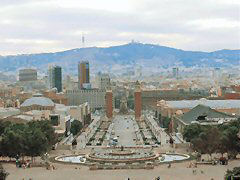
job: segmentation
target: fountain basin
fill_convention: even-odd
[[[96,163],[131,163],[148,162],[158,160],[162,163],[174,162],[186,160],[190,158],[190,156],[185,154],[156,154],[150,151],[137,151],[133,153],[128,153],[124,154],[123,152],[118,154],[118,152],[117,151],[117,155],[111,151],[107,152],[106,151],[104,152],[98,152],[92,153],[85,155],[69,155],[59,156],[55,158],[56,161],[61,162],[77,164],[86,164],[95,162]]]
[[[183,154],[161,154],[161,158],[160,156],[159,159],[161,163],[168,162],[180,161],[189,159],[190,157],[189,155]]]
[[[86,163],[86,157],[83,155],[71,155],[67,156],[59,156],[55,158],[56,161],[70,163],[78,163],[82,164]]]

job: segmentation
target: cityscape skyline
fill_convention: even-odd
[[[130,180],[156,180],[231,179],[236,180],[240,179],[240,27],[240,0],[123,0],[119,1],[107,0],[0,0],[0,176],[0,180],[35,179],[63,180],[67,179]]]

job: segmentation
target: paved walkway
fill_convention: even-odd
[[[206,165],[198,166],[196,175],[193,174],[193,168],[187,168],[189,161],[185,162],[173,164],[171,168],[167,168],[167,164],[161,165],[152,170],[146,170],[142,169],[136,170],[102,170],[90,171],[87,167],[83,166],[71,165],[55,164],[58,170],[47,170],[43,168],[18,169],[14,164],[3,164],[4,167],[10,174],[6,180],[19,180],[32,178],[34,180],[79,180],[77,179],[84,180],[94,179],[99,180],[126,180],[128,177],[132,180],[153,180],[160,175],[161,180],[210,180],[212,177],[215,180],[222,180],[225,173],[227,169],[231,169],[234,167],[239,166],[240,160],[236,160],[234,161],[230,161],[227,166],[219,165],[214,166],[210,165]],[[200,172],[203,171],[203,173]]]
[[[133,117],[131,116],[123,116],[117,115],[114,120],[114,124],[113,129],[115,133],[115,136],[118,136],[118,146],[122,146],[127,147],[132,146],[136,146],[136,144],[133,139],[136,137],[135,133],[134,122],[133,122],[134,120],[130,119]]]

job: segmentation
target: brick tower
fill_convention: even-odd
[[[106,107],[106,114],[107,118],[112,118],[113,116],[113,94],[111,90],[107,90],[106,93],[105,99],[106,103],[105,101]]]
[[[135,114],[135,118],[136,120],[140,120],[142,108],[142,101],[141,92],[140,83],[137,81],[136,83],[134,95],[134,100]]]

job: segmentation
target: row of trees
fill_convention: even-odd
[[[23,157],[25,156],[29,156],[33,157],[42,155],[42,154],[47,152],[51,147],[52,149],[52,145],[56,143],[57,139],[57,137],[52,126],[49,121],[45,120],[43,121],[32,121],[25,124],[21,124],[6,122],[0,122],[0,155],[2,156],[15,157],[19,156]]]
[[[131,94],[127,97],[127,107],[130,109],[134,110],[134,105],[135,107],[134,102],[134,96],[135,95]],[[115,97],[114,98],[114,103],[115,101],[114,107],[118,109],[120,109],[121,102],[122,96],[117,96]]]
[[[198,151],[200,153],[205,154],[209,154],[211,157],[211,154],[216,153],[222,153],[222,154],[227,152],[230,156],[235,157],[240,151],[240,141],[237,135],[240,129],[240,122],[238,119],[237,121],[233,121],[228,124],[224,124],[216,126],[204,126],[197,124],[192,124],[186,127],[185,127],[183,135],[186,141],[190,142],[193,146],[194,150]]]
[[[166,131],[169,132],[169,127],[171,120],[171,118],[164,116],[163,117],[160,113],[159,116],[157,112],[155,112],[155,119],[156,121],[161,127],[166,128]]]
[[[134,105],[135,107],[134,100],[134,95],[132,94],[130,94],[127,99],[127,107],[130,109],[134,110]]]

